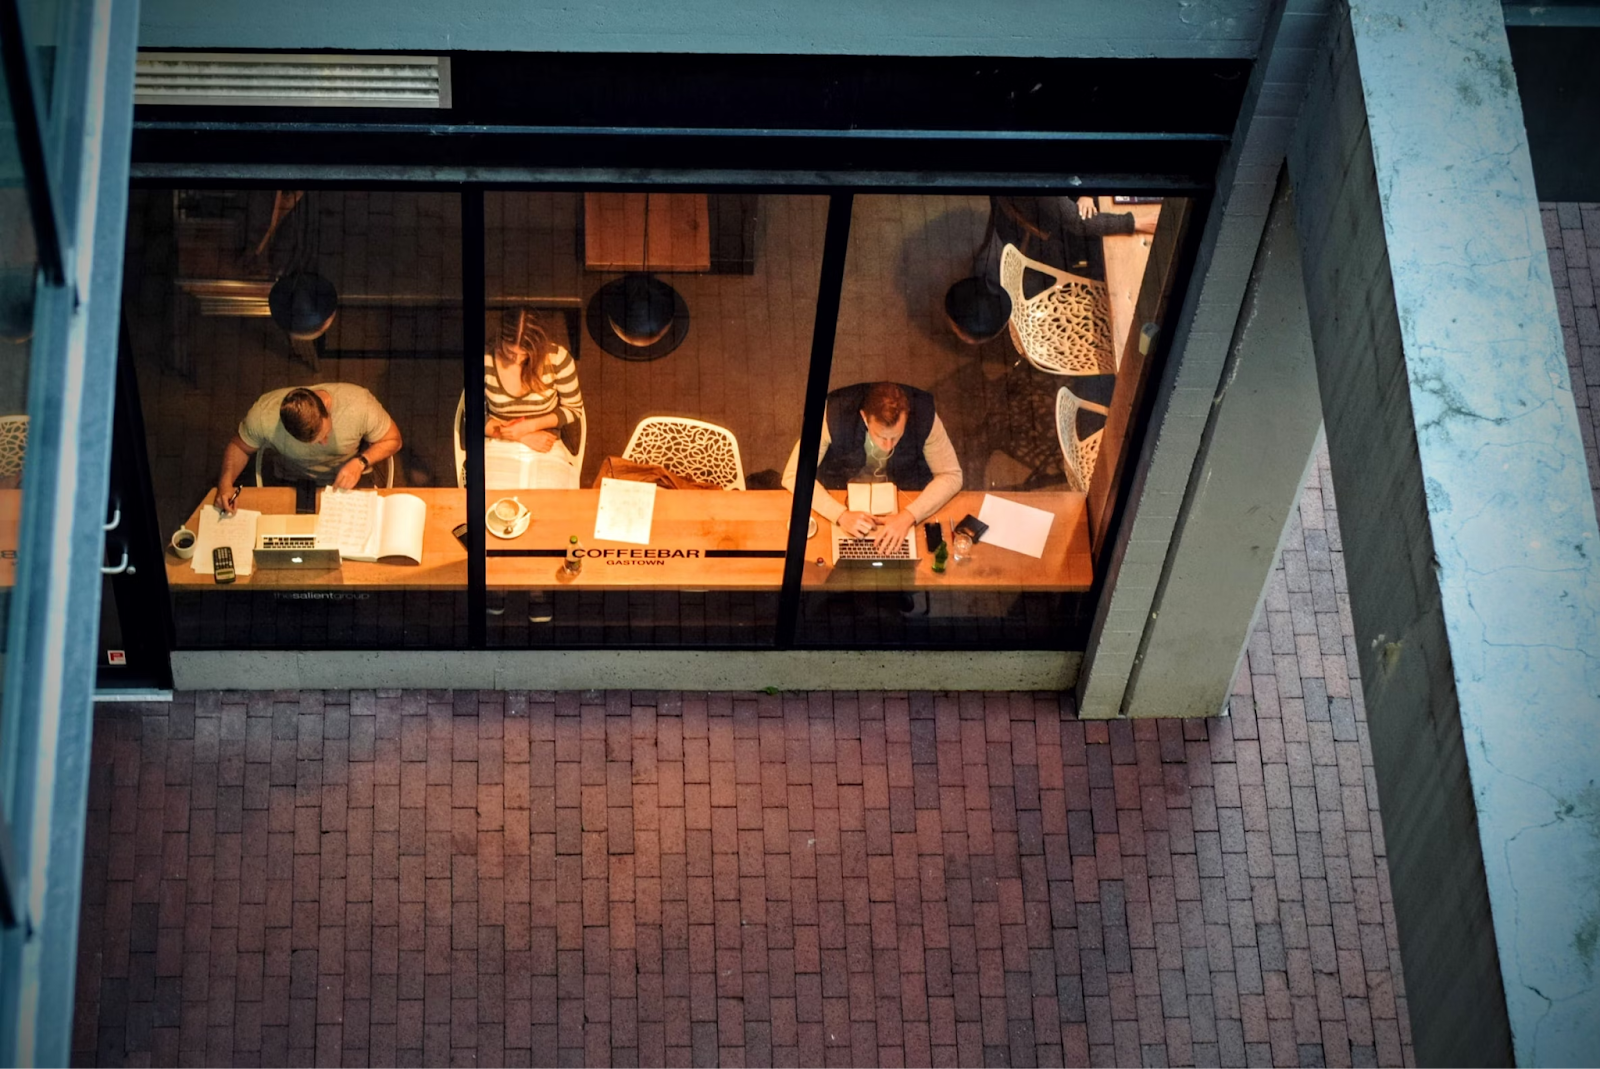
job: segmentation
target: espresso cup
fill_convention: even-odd
[[[521,516],[522,508],[519,502],[509,498],[503,498],[496,502],[493,508],[494,516],[503,522],[513,522]]]
[[[171,537],[170,544],[176,556],[181,559],[189,559],[193,557],[197,536],[195,532],[185,527],[180,527]]]

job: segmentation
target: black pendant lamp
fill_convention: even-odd
[[[604,351],[625,360],[650,361],[668,355],[682,343],[688,333],[689,313],[683,297],[672,287],[648,271],[650,201],[646,193],[644,219],[644,249],[640,271],[629,272],[601,286],[590,300],[586,314],[586,324],[590,334]]]
[[[294,237],[285,266],[268,293],[268,310],[273,321],[286,333],[297,348],[321,338],[336,320],[338,309],[337,291],[332,282],[316,271],[319,261],[320,229],[317,208],[308,194],[290,194],[286,211],[298,213],[292,233]],[[286,202],[282,192],[278,196],[280,205]]]

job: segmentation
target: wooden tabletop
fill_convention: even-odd
[[[1109,235],[1101,238],[1110,306],[1112,337],[1119,364],[1133,324],[1135,306],[1149,255],[1152,234],[1136,233],[1131,235]],[[1099,211],[1115,213],[1132,213],[1138,222],[1153,222],[1159,215],[1161,204],[1118,205],[1109,197],[1100,197]]]
[[[533,514],[526,530],[511,540],[488,535],[487,585],[528,589],[576,587],[772,590],[781,586],[791,498],[787,491],[658,491],[649,546],[593,539],[598,490],[488,491],[487,502],[515,494]],[[828,523],[819,517],[818,532],[807,542],[804,586],[817,589],[852,590],[958,587],[970,589],[1088,590],[1092,580],[1085,499],[1082,493],[1045,492],[1001,495],[1057,514],[1041,560],[980,542],[967,563],[949,562],[945,575],[937,575],[926,552],[914,568],[831,567]],[[421,565],[347,561],[331,571],[255,571],[223,590],[268,586],[282,588],[459,588],[466,584],[466,550],[450,531],[465,520],[465,492],[453,487],[378,491],[414,494],[428,505]],[[293,511],[293,489],[245,487],[238,506],[273,514]],[[931,519],[942,522],[947,539],[960,517],[981,510],[982,491],[962,492]],[[198,574],[167,550],[168,583],[184,587],[214,585],[212,576]],[[564,550],[570,535],[577,534],[586,554],[583,570],[574,579],[563,572]],[[197,531],[199,508],[210,507],[209,498],[191,514],[187,526]]]
[[[624,271],[643,270],[701,272],[710,270],[710,230],[708,197],[704,194],[678,193],[592,193],[585,193],[585,264],[590,271]]]
[[[0,588],[10,589],[15,586],[16,567],[22,490],[15,488],[0,488]]]

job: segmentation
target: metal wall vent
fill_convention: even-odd
[[[140,52],[137,57],[135,104],[172,105],[341,107],[352,108],[450,108],[449,57],[423,56],[160,52]]]

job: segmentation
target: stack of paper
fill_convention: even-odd
[[[253,570],[257,522],[261,512],[239,508],[231,517],[209,504],[201,506],[195,550],[191,563],[194,573],[207,575],[214,574],[212,550],[224,546],[231,548],[236,574],[241,577],[249,576]]]

